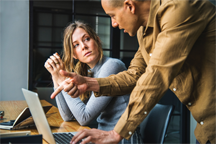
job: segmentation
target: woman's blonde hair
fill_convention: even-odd
[[[64,50],[63,53],[63,57],[62,59],[64,63],[66,71],[70,72],[74,72],[80,75],[84,76],[88,76],[88,72],[89,68],[87,64],[80,61],[79,60],[75,61],[74,62],[73,53],[73,43],[72,36],[76,28],[80,28],[84,29],[95,42],[98,48],[100,59],[101,60],[103,56],[102,44],[101,43],[99,38],[94,30],[86,23],[79,21],[75,21],[75,22],[68,25],[64,31],[64,35],[63,46]],[[90,96],[90,92],[86,92],[80,96],[80,99],[83,101]]]

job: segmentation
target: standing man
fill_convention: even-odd
[[[123,138],[129,139],[137,127],[143,120],[168,89],[172,90],[182,103],[186,105],[197,122],[197,126],[195,130],[196,139],[201,143],[216,143],[215,112],[215,103],[216,99],[215,92],[215,31],[215,6],[207,0],[101,0],[102,6],[105,11],[112,18],[112,27],[118,27],[126,32],[131,36],[137,35],[139,44],[139,48],[132,61],[128,70],[115,75],[110,76],[106,78],[95,78],[82,77],[74,73],[68,73],[60,70],[61,74],[71,78],[71,81],[76,85],[64,83],[55,91],[51,97],[53,97],[64,88],[64,90],[70,92],[71,97],[76,97],[86,91],[94,91],[97,96],[104,95],[122,95],[131,92],[129,104],[124,113],[112,131],[102,131],[95,129],[80,131],[72,140],[73,144],[77,142],[82,138],[86,137],[83,143],[89,142],[100,143],[117,143]]]

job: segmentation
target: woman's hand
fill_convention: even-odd
[[[65,76],[63,76],[58,72],[62,69],[63,71],[65,68],[63,63],[59,55],[57,54],[59,53],[56,53],[52,55],[51,54],[50,58],[48,58],[44,65],[47,70],[51,73],[53,82],[54,83],[54,87],[57,88],[60,84],[61,83],[65,80]]]

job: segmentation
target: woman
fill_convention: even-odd
[[[64,43],[63,60],[61,60],[60,56],[56,53],[49,58],[45,63],[46,68],[51,74],[55,89],[66,79],[58,73],[61,68],[62,69],[70,72],[73,71],[81,75],[86,76],[92,76],[97,78],[104,77],[126,70],[124,63],[117,59],[107,57],[103,55],[102,46],[99,38],[93,29],[88,25],[79,21],[75,21],[77,22],[71,24],[65,29],[64,34]],[[72,98],[69,94],[63,91],[57,95],[56,100],[59,111],[64,121],[69,121],[74,118],[78,121],[80,125],[86,125],[96,118],[98,123],[98,129],[109,131],[112,130],[123,113],[127,106],[129,99],[129,95],[130,94],[116,97],[105,96],[99,97],[95,97],[93,92],[88,92],[84,94],[77,98]],[[138,130],[134,134],[129,141],[123,139],[122,142],[125,143],[140,143],[140,135]]]

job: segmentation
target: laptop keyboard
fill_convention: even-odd
[[[74,135],[70,133],[53,133],[54,138],[57,144],[69,144],[71,140]],[[78,144],[81,142],[82,141],[78,142]]]

